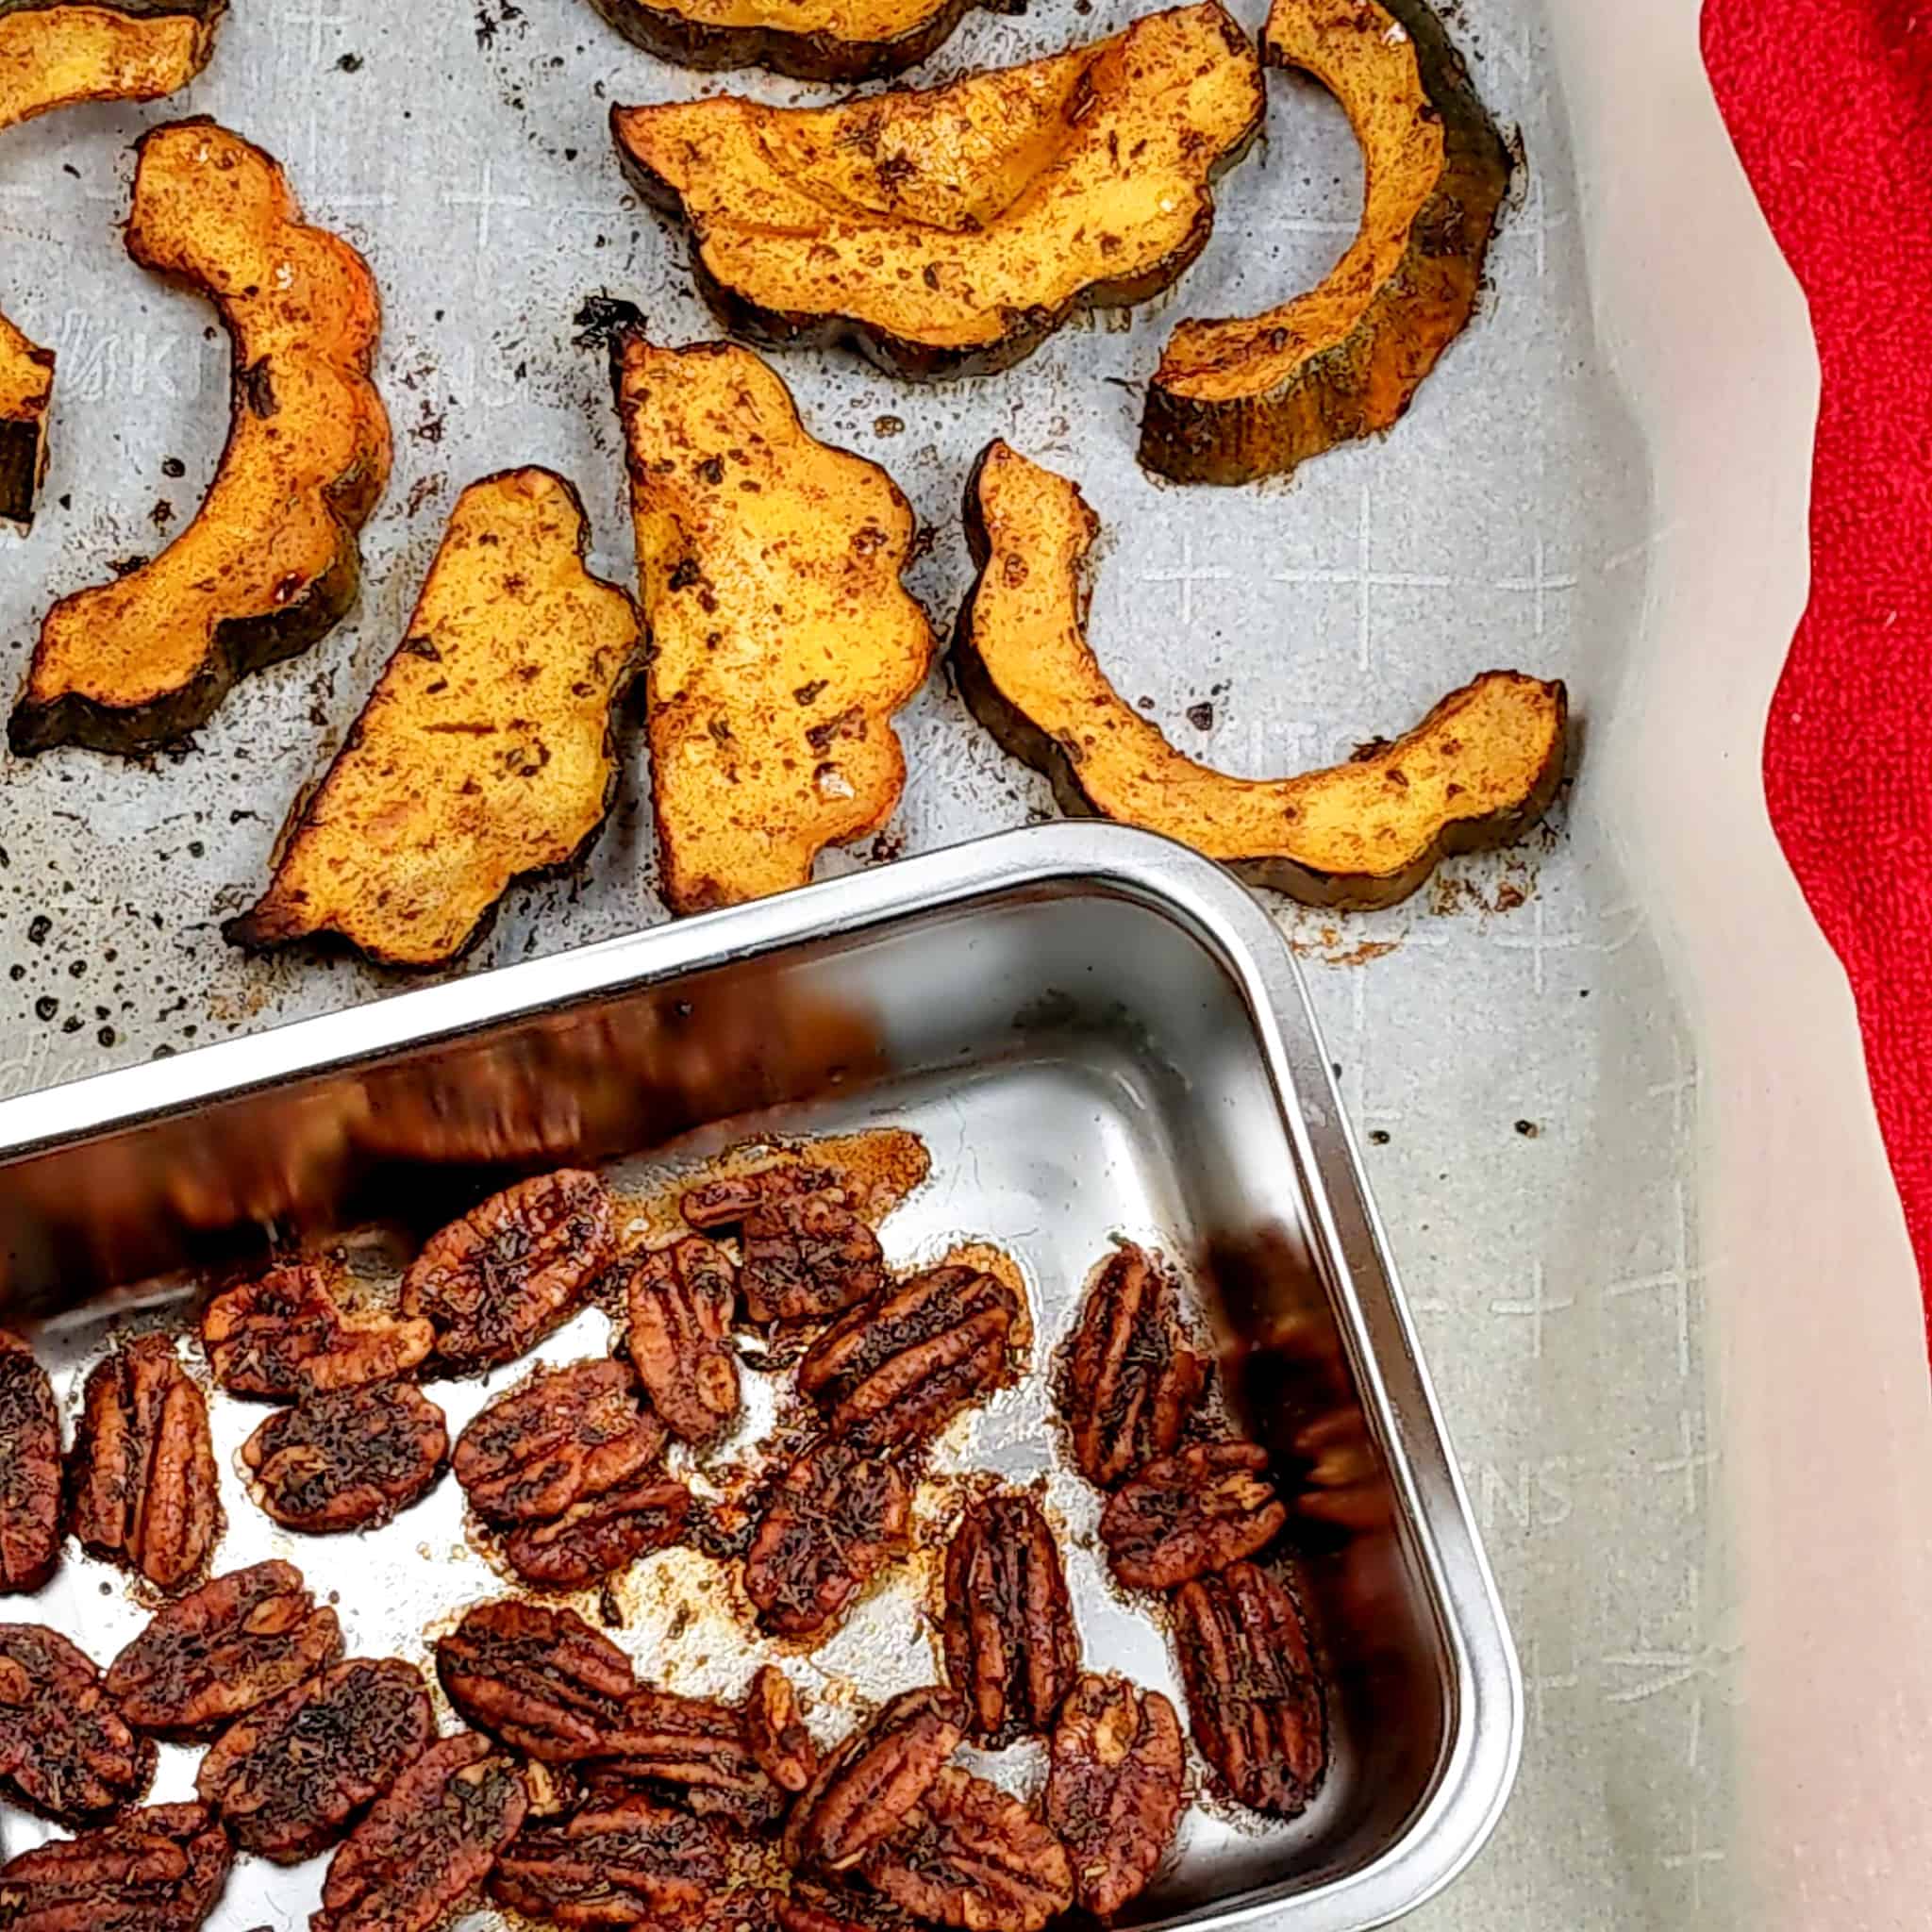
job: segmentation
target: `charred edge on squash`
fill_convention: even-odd
[[[1266,392],[1218,399],[1191,398],[1164,385],[1159,370],[1146,390],[1138,458],[1145,468],[1176,481],[1237,485],[1285,473],[1339,443],[1388,429],[1401,416],[1442,352],[1471,321],[1478,302],[1487,251],[1509,190],[1513,168],[1509,149],[1475,91],[1465,61],[1426,0],[1378,0],[1412,43],[1421,91],[1444,129],[1444,166],[1429,197],[1416,214],[1402,266],[1379,290],[1349,336],[1311,357]],[[1457,260],[1467,266],[1467,291],[1454,324],[1439,340],[1424,341],[1402,379],[1399,400],[1387,418],[1368,408],[1366,393],[1377,351],[1400,350],[1416,261]],[[1269,28],[1263,27],[1263,65],[1301,67],[1285,57]]]
[[[778,25],[726,26],[697,21],[670,8],[652,7],[643,0],[591,0],[596,9],[619,33],[655,57],[691,69],[712,72],[757,68],[801,80],[851,85],[893,76],[924,60],[943,44],[975,7],[1008,16],[1024,12],[1027,0],[944,0],[931,14],[894,35],[880,39],[847,39],[824,30],[791,31]]]
[[[211,25],[225,14],[229,0],[0,0],[0,20],[18,14],[58,11],[69,6],[88,5],[129,19],[142,20],[185,17]]]
[[[15,364],[17,400],[0,420],[0,521],[14,525],[24,531],[31,526],[47,459],[47,417],[56,363],[55,352],[32,344],[0,314],[0,354],[9,357]]]
[[[1398,873],[1375,877],[1322,872],[1282,858],[1222,861],[1241,878],[1311,906],[1340,910],[1379,910],[1399,903],[1419,890],[1444,858],[1509,844],[1531,830],[1552,805],[1566,774],[1569,738],[1567,690],[1557,681],[1558,720],[1552,752],[1518,807],[1481,819],[1452,822],[1414,863]],[[976,646],[974,613],[993,553],[979,492],[988,461],[1002,445],[997,438],[977,456],[966,482],[962,524],[975,573],[956,620],[948,658],[957,691],[972,714],[1006,753],[1044,776],[1063,815],[1077,818],[1107,817],[1080,783],[1078,763],[1059,739],[1028,716],[1002,692]],[[1081,496],[1090,537],[1080,563],[1078,619],[1084,635],[1091,593],[1091,544],[1101,529],[1098,519]]]

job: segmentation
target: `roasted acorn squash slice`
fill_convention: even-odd
[[[1103,816],[1172,837],[1262,883],[1312,905],[1361,908],[1390,905],[1417,890],[1441,857],[1506,842],[1528,830],[1548,806],[1563,775],[1567,714],[1565,687],[1506,671],[1491,672],[1444,698],[1414,730],[1335,768],[1273,781],[1235,778],[1189,759],[1112,688],[1087,641],[1083,567],[1100,525],[1075,486],[995,441],[981,457],[966,497],[967,531],[980,573],[960,616],[952,658],[959,689],[974,713],[1009,753],[1045,774],[1068,813]]]
[[[4,314],[0,314],[0,519],[28,525],[46,460],[45,425],[55,367],[54,352],[35,346]]]

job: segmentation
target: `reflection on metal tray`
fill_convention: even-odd
[[[625,1156],[624,1179],[704,1157],[747,1136],[908,1126],[927,1142],[933,1175],[883,1226],[893,1263],[929,1261],[964,1238],[996,1242],[1020,1260],[1037,1321],[1036,1372],[1072,1320],[1087,1275],[1116,1235],[1165,1249],[1207,1293],[1234,1399],[1300,1495],[1297,1535],[1334,1689],[1335,1764],[1314,1808],[1286,1826],[1202,1796],[1164,1877],[1135,1909],[1141,1924],[1225,1925],[1259,1912],[1298,1932],[1370,1927],[1418,1903],[1473,1857],[1506,1798],[1520,1742],[1520,1691],[1511,1647],[1291,958],[1258,905],[1217,868],[1166,842],[1112,827],[1048,827],[1008,835],[765,902],[0,1105],[0,1211],[11,1303],[57,1310],[37,1340],[67,1399],[116,1324],[190,1290],[186,1267],[244,1260],[272,1235],[319,1238],[377,1217],[432,1224],[519,1168]],[[319,1542],[277,1531],[241,1491],[234,1453],[261,1412],[224,1397],[213,1406],[228,1524],[220,1567],[286,1554],[337,1596],[352,1652],[419,1658],[460,1607],[503,1587],[465,1539],[456,1485],[360,1540]],[[1056,1457],[1038,1372],[946,1441],[936,1475],[975,1467],[1047,1480],[1090,1661],[1180,1694],[1148,1604],[1114,1592],[1094,1546],[1095,1499]],[[625,1580],[622,1641],[647,1674],[682,1690],[740,1690],[760,1655],[704,1559],[670,1551]],[[910,1565],[810,1658],[791,1658],[827,1732],[845,1728],[850,1704],[931,1676],[921,1612],[929,1580]],[[117,1575],[73,1554],[35,1610],[107,1658],[144,1619]],[[323,1861],[285,1873],[243,1859],[210,1926],[297,1925],[316,1900]],[[526,1366],[436,1389],[455,1429]],[[605,1316],[587,1310],[538,1353],[558,1362],[604,1346]],[[167,1751],[158,1795],[186,1794],[193,1760]],[[1038,1775],[1039,1757],[1007,1753],[1003,1775]]]

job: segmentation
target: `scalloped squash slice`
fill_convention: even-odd
[[[1324,85],[1344,107],[1362,149],[1366,193],[1359,235],[1318,288],[1261,315],[1241,320],[1183,321],[1174,332],[1146,396],[1141,448],[1143,464],[1176,480],[1236,483],[1284,472],[1338,442],[1391,427],[1444,349],[1468,323],[1477,299],[1488,243],[1511,176],[1508,154],[1440,21],[1423,0],[1274,0],[1262,39],[1267,61],[1304,70]]]
[[[758,67],[801,79],[851,83],[895,75],[927,58],[942,44],[975,5],[1008,13],[1024,9],[1024,0],[591,0],[599,12],[619,31],[660,58],[692,68],[713,70]]]
[[[209,58],[227,0],[120,0],[113,7],[72,4],[72,0],[0,0],[0,128],[63,106],[115,99],[147,100],[174,92],[201,72]]]
[[[320,787],[291,817],[268,891],[254,908],[224,928],[232,943],[263,947],[330,932],[381,962],[421,967],[451,961],[478,939],[512,880],[574,865],[601,828],[618,784],[610,716],[634,661],[640,628],[630,597],[584,569],[588,524],[573,486],[548,470],[528,467],[475,482],[459,497],[406,634]]]
[[[1284,779],[1250,780],[1226,775],[1188,758],[1112,688],[1087,641],[1083,568],[1100,525],[1074,485],[995,441],[982,456],[967,495],[966,520],[979,575],[961,613],[953,653],[959,690],[974,714],[1009,753],[1047,774],[1064,811],[1112,819],[1172,837],[1262,883],[1312,905],[1360,909],[1390,905],[1417,890],[1441,857],[1506,842],[1526,831],[1547,808],[1563,775],[1567,718],[1565,687],[1511,672],[1490,672],[1442,700],[1415,729],[1341,766]]]
[[[1263,111],[1256,49],[1222,7],[1210,2],[1149,16],[1113,38],[1022,66],[978,74],[937,90],[891,92],[818,109],[773,108],[734,96],[612,110],[616,142],[640,190],[690,223],[698,281],[732,332],[773,343],[851,340],[881,364],[908,376],[979,373],[1010,366],[1060,325],[1076,306],[1136,303],[1167,287],[1201,251],[1212,225],[1211,178],[1247,146]]]
[[[46,460],[45,424],[55,368],[54,352],[37,347],[4,314],[0,314],[0,519],[25,525],[31,523],[35,501]]]
[[[632,326],[613,335],[612,371],[626,447],[644,623],[648,726],[662,895],[674,911],[688,914],[808,884],[819,850],[875,832],[892,813],[903,789],[906,764],[891,718],[924,680],[935,643],[924,612],[900,583],[912,554],[915,522],[907,501],[881,467],[809,436],[784,384],[753,352],[722,342],[661,349]]]
[[[192,730],[210,715],[238,676],[314,644],[351,606],[360,578],[357,533],[385,489],[391,457],[388,418],[370,375],[380,321],[376,285],[361,257],[336,234],[306,225],[277,164],[259,149],[206,119],[159,125],[141,141],[125,245],[135,260],[209,294],[232,338],[232,424],[212,488],[195,517],[158,557],[122,578],[62,598],[43,621],[25,691],[9,722],[12,748],[25,754],[69,742],[128,753]]]

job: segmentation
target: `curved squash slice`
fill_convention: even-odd
[[[979,575],[961,614],[952,657],[960,691],[975,715],[1008,751],[1048,775],[1064,811],[1109,818],[1170,836],[1262,883],[1312,905],[1362,909],[1392,904],[1418,889],[1441,857],[1508,841],[1528,829],[1547,807],[1563,774],[1567,711],[1565,688],[1509,672],[1491,672],[1443,699],[1413,731],[1336,768],[1273,781],[1235,778],[1188,759],[1113,690],[1086,640],[1082,569],[1100,525],[1074,485],[994,441],[981,458],[967,495],[966,519]]]
[[[1364,218],[1355,242],[1323,284],[1281,307],[1245,320],[1185,321],[1174,332],[1145,401],[1140,456],[1144,465],[1175,480],[1236,484],[1284,472],[1338,442],[1388,428],[1398,419],[1443,350],[1468,323],[1477,296],[1487,246],[1510,178],[1510,158],[1440,22],[1423,0],[1274,0],[1263,38],[1266,59],[1307,71],[1338,96],[1362,145],[1365,180]]]
[[[626,445],[644,621],[649,742],[663,897],[675,912],[694,912],[808,884],[819,850],[874,833],[891,817],[904,787],[905,759],[890,718],[925,678],[935,643],[924,614],[899,581],[911,558],[916,523],[905,497],[879,466],[809,436],[783,382],[753,353],[724,342],[664,350],[629,326],[612,336],[613,377]]]
[[[31,523],[36,495],[46,464],[45,420],[52,386],[55,362],[53,352],[35,346],[4,314],[0,314],[0,519],[26,525]]]
[[[357,533],[385,489],[391,457],[388,418],[370,376],[380,319],[375,283],[361,257],[337,235],[305,225],[278,166],[267,154],[208,120],[192,120],[158,127],[142,139],[125,244],[135,260],[208,292],[233,338],[233,423],[216,476],[198,515],[157,558],[121,579],[64,597],[46,616],[8,737],[22,754],[66,742],[125,753],[180,735],[207,720],[238,676],[310,646],[353,603],[360,575]]]
[[[553,472],[529,467],[475,482],[459,497],[408,629],[320,788],[291,814],[268,891],[254,908],[224,928],[231,943],[265,947],[330,931],[381,962],[421,967],[450,961],[477,941],[512,880],[574,865],[600,830],[617,788],[610,714],[632,666],[640,631],[630,597],[585,571],[587,523],[575,489]]]
[[[695,69],[715,70],[758,67],[800,79],[851,83],[896,75],[936,52],[976,4],[1006,13],[1023,10],[1025,0],[591,0],[599,12],[625,35],[658,58]]]
[[[1111,39],[1023,66],[989,72],[932,91],[890,92],[821,109],[779,109],[733,96],[612,110],[614,137],[640,190],[690,222],[697,279],[731,331],[771,343],[851,340],[882,365],[908,376],[983,373],[1016,363],[1062,324],[1076,306],[1141,302],[1169,285],[1201,251],[1212,225],[1211,177],[1241,152],[1259,125],[1263,100],[1255,49],[1217,0],[1150,16]]]

